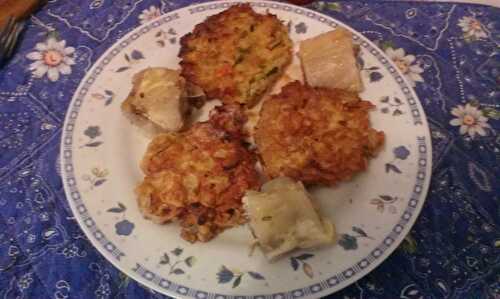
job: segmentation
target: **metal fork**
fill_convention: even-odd
[[[0,33],[0,65],[2,65],[12,54],[16,44],[18,38],[25,25],[25,21],[17,21],[12,15],[8,20],[2,31]]]

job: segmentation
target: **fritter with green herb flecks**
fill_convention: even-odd
[[[257,102],[262,94],[273,84],[282,73],[285,66],[290,63],[292,56],[292,43],[288,35],[287,29],[275,15],[267,14],[258,14],[247,4],[233,6],[217,15],[208,17],[205,21],[197,25],[192,32],[182,37],[179,56],[181,60],[182,76],[203,89],[209,99],[218,98],[226,104],[237,103],[251,106]]]
[[[243,115],[237,108],[220,108],[211,113],[209,121],[195,124],[185,132],[158,134],[150,143],[140,165],[146,176],[136,189],[139,207],[144,216],[158,223],[178,221],[182,228],[181,237],[190,242],[207,242],[226,229],[247,222],[242,205],[242,197],[247,189],[257,190],[260,186],[255,165],[256,159],[254,153],[245,148],[238,132],[241,128]]]

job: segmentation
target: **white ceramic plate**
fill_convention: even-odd
[[[132,75],[145,67],[153,66],[178,67],[179,38],[193,29],[194,25],[235,3],[230,1],[219,1],[190,6],[164,15],[136,29],[121,39],[98,60],[81,83],[71,102],[66,118],[61,147],[64,188],[71,207],[80,225],[93,244],[108,260],[125,273],[146,286],[175,297],[216,298],[273,298],[316,297],[337,291],[365,275],[383,261],[400,243],[416,219],[424,202],[431,175],[431,141],[425,115],[417,97],[401,73],[383,52],[359,33],[329,17],[307,9],[282,3],[256,1],[251,3],[256,10],[262,12],[268,10],[290,25],[291,38],[296,42],[342,26],[352,31],[355,39],[361,46],[362,74],[366,89],[360,96],[371,101],[378,107],[371,114],[372,126],[385,132],[387,137],[384,150],[371,162],[368,170],[351,181],[332,188],[319,188],[312,191],[321,206],[321,211],[335,223],[339,236],[339,244],[317,250],[295,252],[272,264],[268,263],[259,251],[249,257],[249,230],[244,226],[226,231],[209,243],[190,244],[179,237],[179,227],[175,224],[161,226],[144,219],[137,209],[133,188],[143,177],[138,165],[149,139],[127,121],[120,111],[120,104],[130,91]]]

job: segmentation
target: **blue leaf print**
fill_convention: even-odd
[[[169,265],[169,274],[181,275],[186,273],[186,271],[180,267],[184,264],[191,268],[195,262],[195,256],[190,256],[186,258],[179,258],[183,252],[183,248],[178,247],[171,251],[170,252],[175,256],[169,256],[168,253],[164,253],[160,260],[159,265]]]
[[[400,169],[396,166],[390,163],[386,163],[385,166],[385,172],[388,173],[392,171],[400,174],[401,173],[402,173]]]
[[[183,250],[183,249],[178,247],[171,251],[171,253],[172,253],[176,256],[180,256],[182,254]]]
[[[195,262],[195,257],[193,256],[188,256],[190,257],[186,258],[184,262],[185,262],[188,267],[192,267]]]
[[[346,234],[342,234],[340,239],[338,242],[338,244],[346,250],[354,250],[358,248],[357,240],[356,237]]]
[[[387,96],[385,96],[381,98],[380,101],[380,102],[384,103],[388,103],[389,101],[389,97]]]
[[[96,187],[101,185],[106,182],[106,179],[100,179],[94,182],[94,186],[96,186]]]
[[[168,264],[170,263],[170,259],[167,253],[164,253],[164,254],[160,260],[160,264],[163,265]]]
[[[294,271],[296,271],[297,270],[299,266],[299,262],[298,261],[295,257],[291,257],[290,259],[291,263],[291,265]]]
[[[260,273],[249,271],[248,274],[253,278],[257,280],[265,280],[264,275],[263,277]]]
[[[352,230],[355,232],[364,237],[367,237],[368,236],[364,230],[358,227],[354,226],[353,225]]]
[[[385,195],[379,195],[379,196],[383,201],[391,203],[395,201],[395,198],[391,197],[393,196]]]
[[[93,142],[85,144],[86,147],[97,147],[103,143],[104,142],[98,141],[94,142]]]
[[[376,72],[371,72],[369,75],[370,82],[376,82],[380,81],[383,77],[384,76],[380,73],[375,71]]]
[[[309,253],[305,253],[295,257],[296,259],[303,260],[310,259],[308,258],[314,257],[314,255]]]
[[[145,58],[143,54],[141,54],[143,53],[137,50],[133,50],[131,54],[131,58],[135,60],[145,59],[143,58]]]
[[[224,266],[222,266],[217,274],[218,282],[219,283],[227,283],[231,281],[234,277],[234,276],[233,272],[232,272]]]
[[[107,212],[116,213],[121,213],[125,211],[126,210],[126,206],[121,203],[118,203],[118,207],[111,208],[107,210]]]
[[[241,282],[242,277],[241,275],[237,277],[233,283],[232,288],[236,288]]]
[[[397,109],[395,109],[392,114],[394,116],[398,116],[403,114],[403,112],[401,110]]]
[[[123,67],[121,67],[116,70],[115,72],[118,72],[116,73],[121,72],[122,72],[127,70],[131,68],[127,66]]]
[[[359,69],[363,69],[365,64],[363,58],[361,56],[357,56],[356,59],[356,63]]]

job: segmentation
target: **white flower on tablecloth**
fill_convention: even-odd
[[[388,47],[385,52],[390,59],[395,63],[398,68],[406,77],[410,83],[411,87],[415,87],[415,82],[425,82],[420,74],[424,71],[417,62],[415,64],[416,57],[413,55],[406,55],[405,50],[401,48],[397,49],[393,49],[392,47]]]
[[[105,284],[101,284],[95,292],[96,298],[100,299],[109,298],[110,293],[111,295],[111,290],[109,284],[107,283],[103,283]]]
[[[154,6],[150,6],[148,9],[144,9],[140,15],[139,16],[140,23],[143,24],[156,18],[160,16],[161,14],[161,12],[159,8]]]
[[[73,47],[66,47],[66,41],[64,40],[57,41],[55,37],[49,37],[45,42],[37,43],[35,47],[36,51],[31,52],[26,55],[27,58],[34,61],[29,67],[34,77],[41,78],[46,74],[49,80],[53,82],[57,81],[62,73],[62,75],[67,75],[71,74],[71,65],[75,64],[74,56],[75,48]]]
[[[29,234],[27,238],[27,242],[30,243],[34,243],[36,240],[36,236],[33,234]]]
[[[464,105],[466,106],[459,105],[451,110],[451,114],[457,117],[451,120],[450,123],[453,126],[460,126],[459,132],[463,135],[467,134],[471,137],[474,138],[476,134],[482,136],[486,136],[486,129],[491,127],[487,122],[488,118],[484,117],[482,111],[476,107],[469,104]]]
[[[18,280],[17,285],[21,290],[26,289],[30,286],[33,281],[32,274],[30,273],[28,273],[24,275]]]
[[[483,30],[483,25],[476,19],[474,17],[464,16],[459,20],[458,25],[462,30],[464,33],[464,37],[467,39],[478,39],[487,38],[487,35],[484,29]]]
[[[77,247],[73,244],[69,247],[67,247],[63,249],[62,253],[67,259],[72,258],[78,255],[78,251],[79,251],[78,247]]]

